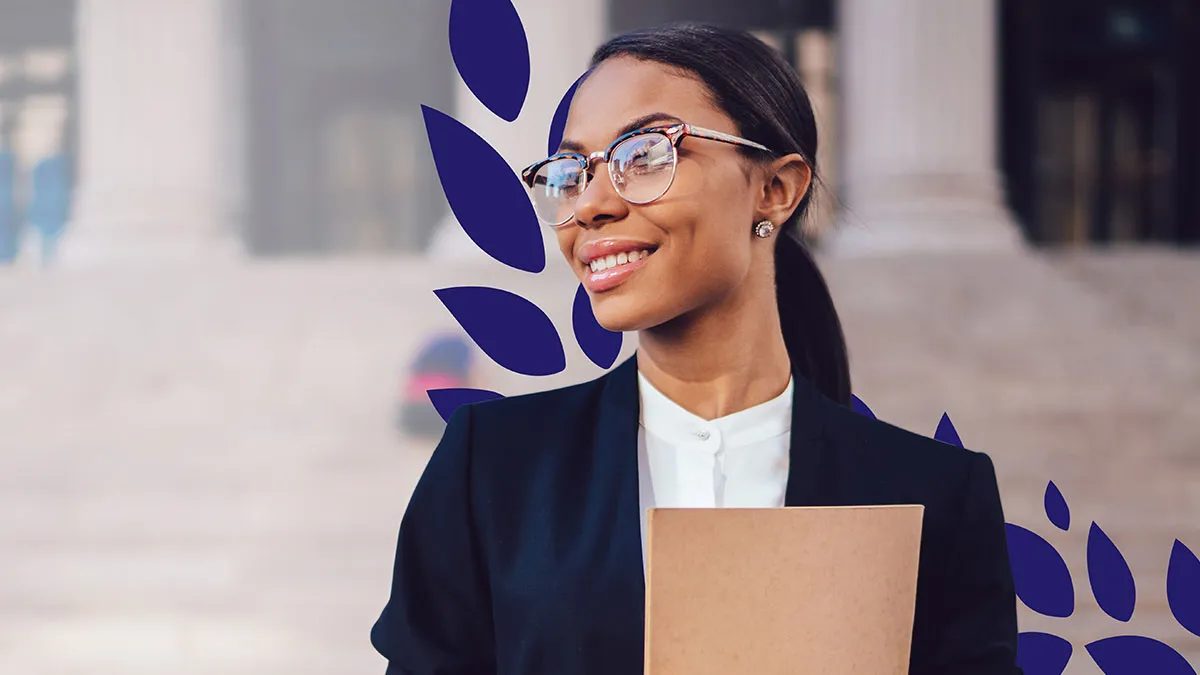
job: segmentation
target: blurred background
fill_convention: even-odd
[[[795,64],[817,108],[827,191],[806,231],[833,288],[850,343],[855,391],[882,419],[929,436],[947,411],[967,446],[992,455],[1009,518],[1058,545],[1074,574],[1078,608],[1071,619],[1042,618],[1021,607],[1022,629],[1055,632],[1077,643],[1070,673],[1100,673],[1078,654],[1085,641],[1130,632],[1162,638],[1200,666],[1200,640],[1174,623],[1164,594],[1166,563],[1175,538],[1200,552],[1200,4],[1186,0],[515,0],[533,54],[531,84],[521,119],[503,123],[476,101],[457,75],[446,38],[451,0],[0,0],[0,671],[26,674],[241,673],[382,673],[384,665],[368,644],[368,630],[386,600],[397,524],[442,426],[423,392],[434,386],[476,386],[511,395],[587,380],[602,374],[575,345],[569,320],[576,283],[547,236],[547,270],[535,276],[491,262],[464,236],[440,192],[419,105],[448,112],[483,136],[516,168],[543,157],[552,112],[601,40],[619,31],[686,18],[751,29]],[[530,297],[554,320],[567,348],[568,368],[552,378],[527,378],[502,371],[462,337],[432,289],[477,283]],[[1138,612],[1124,625],[1099,612],[1086,581],[1086,532],[1093,521],[1124,551],[1138,581]],[[1045,518],[1041,499],[1052,479],[1071,504],[1072,527],[1060,533]],[[629,334],[621,358],[637,347]]]

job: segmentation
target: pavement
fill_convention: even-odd
[[[294,675],[382,673],[385,665],[368,643],[369,628],[386,600],[397,524],[433,443],[404,436],[394,425],[404,367],[427,335],[455,324],[430,291],[443,286],[489,284],[518,292],[540,304],[568,337],[574,285],[559,265],[535,276],[486,262],[434,263],[409,258],[359,258],[0,270],[0,672],[27,675],[135,675],[140,673]],[[1022,629],[1055,632],[1076,643],[1136,631],[1163,639],[1200,666],[1200,639],[1178,628],[1167,609],[1163,580],[1174,539],[1200,549],[1200,252],[1133,249],[994,256],[910,256],[894,259],[822,260],[847,330],[856,392],[886,421],[929,435],[947,411],[966,445],[994,458],[1008,520],[1038,532],[1059,547],[1074,573],[1077,615],[1067,620],[1041,618],[1022,608]],[[1125,553],[1138,581],[1138,611],[1127,625],[1107,618],[1091,599],[1085,564],[1087,530],[1095,521]],[[568,370],[551,378],[524,378],[481,363],[479,385],[512,395],[589,379],[601,374],[568,339]],[[1041,495],[1053,479],[1071,506],[1071,531],[1059,532],[1045,519]],[[1068,674],[1100,673],[1077,655]]]

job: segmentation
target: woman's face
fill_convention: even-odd
[[[751,228],[762,216],[763,172],[741,156],[734,145],[688,136],[679,144],[677,172],[670,188],[660,199],[645,205],[629,204],[615,192],[605,164],[595,164],[595,175],[577,201],[574,221],[557,229],[559,248],[589,293],[595,317],[603,327],[617,332],[647,329],[727,299],[742,286],[752,270],[773,264],[773,240],[755,239]],[[564,131],[564,144],[587,154],[604,149],[637,119],[644,128],[679,121],[736,135],[740,133],[733,121],[712,103],[702,82],[661,64],[618,56],[598,66],[576,91]],[[619,267],[594,273],[589,263],[594,257],[633,250],[649,257],[629,263],[628,272]]]

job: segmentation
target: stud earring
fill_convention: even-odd
[[[775,229],[775,225],[769,219],[764,219],[756,224],[753,230],[755,235],[760,238],[769,238]]]

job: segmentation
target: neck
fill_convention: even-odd
[[[768,286],[769,294],[762,292],[731,297],[716,305],[697,310],[654,328],[640,331],[637,361],[639,370],[662,393],[685,409],[705,419],[714,419],[749,408],[775,398],[785,390],[791,375],[791,364],[784,342],[772,283]]]

